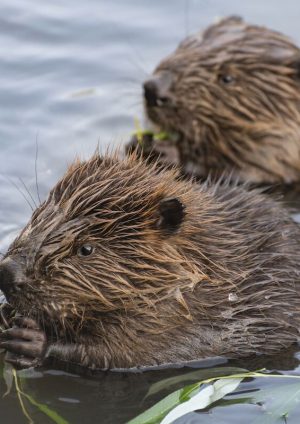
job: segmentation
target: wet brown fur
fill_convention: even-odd
[[[280,206],[256,191],[248,192],[242,188],[207,183],[199,185],[191,181],[180,181],[176,170],[160,170],[156,164],[148,165],[134,155],[121,160],[114,156],[95,156],[87,161],[74,163],[50,193],[48,198],[34,213],[29,223],[9,249],[5,259],[10,258],[22,265],[24,280],[20,282],[21,291],[17,291],[8,299],[21,315],[35,318],[47,334],[48,342],[46,356],[72,361],[91,368],[106,368],[144,366],[183,361],[217,355],[244,356],[259,352],[270,354],[288,346],[298,339],[300,319],[300,230]],[[178,198],[185,208],[183,221],[177,231],[170,232],[160,227],[159,206],[163,199]],[[78,257],[78,248],[86,243],[95,246],[95,253],[86,257]]]
[[[170,87],[161,89],[164,103],[154,107],[146,107],[146,115],[160,130],[178,134],[177,146],[179,154],[179,161],[186,173],[192,173],[202,176],[227,174],[232,173],[243,181],[275,183],[291,183],[300,179],[300,49],[285,36],[268,28],[247,24],[241,18],[229,17],[207,28],[202,34],[197,33],[182,41],[174,53],[162,60],[153,73],[153,79],[165,78],[166,74],[172,79]],[[226,76],[231,77],[231,82],[223,83]],[[158,141],[156,147],[163,143]]]

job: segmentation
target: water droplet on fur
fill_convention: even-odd
[[[0,303],[1,305],[4,304],[8,303],[4,294],[0,291]]]
[[[231,293],[233,292],[229,293],[228,298],[229,302],[236,302],[238,299],[238,297],[236,293]]]

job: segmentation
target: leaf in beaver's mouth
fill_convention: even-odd
[[[134,122],[135,130],[132,135],[136,137],[137,140],[140,145],[143,145],[144,137],[151,137],[152,139],[161,141],[168,140],[172,140],[174,141],[178,139],[179,135],[180,134],[174,133],[169,133],[165,131],[155,132],[151,130],[142,128],[140,122],[138,118],[134,118]]]

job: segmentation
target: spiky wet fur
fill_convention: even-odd
[[[146,115],[160,130],[178,134],[177,145],[179,151],[181,164],[185,172],[205,176],[211,174],[218,176],[224,172],[231,173],[234,169],[235,175],[244,181],[275,183],[289,183],[300,180],[300,50],[284,35],[266,28],[248,24],[238,17],[229,17],[207,28],[203,34],[197,33],[185,39],[171,55],[162,60],[153,73],[158,78],[166,72],[172,73],[172,83],[168,91],[164,94],[169,102],[155,107],[146,107]],[[222,76],[232,76],[233,82],[228,84],[222,82]]]
[[[273,353],[297,341],[299,325],[300,234],[298,227],[281,207],[256,191],[248,192],[241,187],[207,183],[200,186],[192,181],[180,181],[176,170],[160,170],[157,165],[148,165],[134,155],[121,160],[114,156],[94,156],[86,162],[76,161],[49,194],[48,199],[35,211],[30,222],[6,254],[22,265],[26,280],[10,301],[21,315],[34,317],[47,332],[49,341],[47,355],[74,362],[93,368],[145,366],[196,359],[214,355],[245,356],[254,353]],[[185,216],[179,229],[172,234],[159,227],[159,204],[164,198],[178,198],[185,207]],[[78,247],[85,243],[95,245],[95,251],[91,256],[81,257],[77,255]]]

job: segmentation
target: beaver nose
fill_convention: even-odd
[[[24,281],[24,276],[21,265],[20,263],[10,257],[6,257],[0,264],[0,290],[4,293],[7,298],[14,292],[16,291],[18,284]]]
[[[157,106],[158,92],[158,87],[156,82],[154,78],[153,80],[149,80],[147,81],[143,84],[144,92],[144,96],[146,103],[148,107],[153,107]]]
[[[144,82],[143,86],[144,92],[144,96],[146,103],[148,107],[162,106],[168,102],[169,98],[169,90],[171,85],[172,79],[172,75],[168,72],[163,72],[154,76],[150,79]]]

